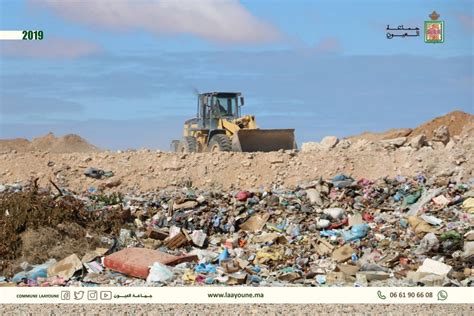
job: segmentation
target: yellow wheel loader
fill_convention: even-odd
[[[207,152],[224,151],[255,152],[260,151],[264,152],[275,151],[282,149],[296,149],[296,144],[294,134],[294,129],[259,129],[256,124],[255,117],[250,115],[241,116],[241,108],[244,104],[244,97],[239,92],[211,92],[198,94],[197,113],[196,117],[185,121],[184,125],[183,140],[173,140],[171,143],[171,150],[177,152]]]

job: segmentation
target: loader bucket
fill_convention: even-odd
[[[232,139],[232,147],[233,151],[248,152],[255,152],[259,151],[264,152],[277,151],[281,149],[287,150],[296,149],[294,133],[294,129],[242,129],[235,133]]]

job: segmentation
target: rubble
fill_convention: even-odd
[[[440,125],[435,131],[434,129],[433,138],[433,142],[440,142],[444,144],[445,145],[449,142],[450,138],[448,127],[444,125]]]
[[[334,147],[338,144],[339,140],[336,136],[327,136],[323,138],[320,143],[320,146],[325,149],[330,149]]]
[[[411,147],[418,150],[419,149],[422,147],[427,145],[427,137],[423,133],[412,138],[409,143]]]
[[[443,285],[471,286],[473,278],[472,272],[474,235],[472,231],[473,218],[472,209],[473,182],[444,181],[442,176],[428,179],[424,176],[369,179],[337,174],[327,179],[320,178],[292,187],[279,186],[254,188],[243,190],[201,189],[188,184],[168,189],[136,193],[105,193],[101,190],[89,190],[77,193],[61,187],[59,191],[39,187],[34,184],[19,186],[5,185],[5,191],[0,194],[0,223],[8,229],[0,231],[1,275],[8,282],[19,285],[61,286],[82,284],[135,286],[140,285],[226,285],[279,286],[292,285],[321,286],[390,286]],[[48,231],[41,241],[48,248],[40,254],[25,236],[42,229]],[[73,236],[75,241],[86,243],[75,247],[71,240],[62,244],[60,250],[49,251],[62,235]]]
[[[381,142],[385,148],[392,148],[394,149],[400,147],[406,143],[407,139],[406,137],[401,137],[397,138],[385,140],[382,140]]]
[[[317,151],[321,149],[320,144],[317,142],[306,142],[302,144],[301,151],[304,152],[308,152]]]

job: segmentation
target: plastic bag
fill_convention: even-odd
[[[150,267],[150,271],[148,276],[146,280],[148,282],[163,282],[172,279],[174,275],[172,271],[165,265],[162,264],[158,262],[156,262]]]
[[[350,241],[362,238],[366,236],[368,232],[369,226],[366,224],[359,224],[352,226],[352,227],[350,231],[343,231],[342,235],[345,241]]]

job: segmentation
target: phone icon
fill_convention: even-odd
[[[448,293],[444,290],[440,290],[437,295],[438,296],[438,300],[441,301],[443,301],[447,299],[448,297]]]
[[[379,289],[377,292],[377,295],[380,299],[385,300],[386,298],[386,296],[382,294],[382,293]]]

